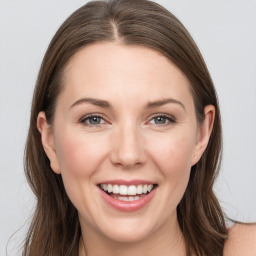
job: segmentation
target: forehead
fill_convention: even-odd
[[[114,95],[124,98],[135,97],[146,98],[153,101],[155,98],[172,97],[180,98],[189,97],[193,99],[189,89],[190,84],[187,78],[180,69],[164,56],[156,51],[145,47],[137,46],[128,46],[115,43],[106,42],[102,42],[87,46],[82,49],[73,56],[69,62],[64,72],[64,94],[68,94],[69,98],[85,96],[101,97],[106,99]]]

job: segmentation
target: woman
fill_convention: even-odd
[[[25,243],[23,255],[148,255],[255,255],[255,226],[236,225],[229,231],[226,226],[224,215],[213,192],[213,184],[218,172],[221,150],[221,125],[217,96],[207,68],[196,45],[182,24],[166,9],[150,1],[115,0],[107,2],[102,1],[90,2],[78,10],[67,19],[54,36],[45,55],[39,74],[34,94],[26,152],[26,172],[28,180],[37,198],[37,205],[32,223]]]

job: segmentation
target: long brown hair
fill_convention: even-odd
[[[181,69],[190,81],[198,123],[204,121],[204,107],[210,104],[215,106],[216,112],[214,126],[207,149],[197,164],[192,167],[188,186],[182,199],[177,208],[178,220],[186,242],[187,254],[214,256],[222,254],[225,239],[227,232],[225,221],[221,208],[213,192],[213,185],[218,173],[222,148],[220,113],[215,89],[205,63],[195,43],[188,32],[178,19],[163,7],[153,2],[145,0],[112,0],[89,2],[73,13],[60,27],[53,38],[44,57],[38,77],[33,98],[30,124],[25,153],[25,170],[28,181],[37,199],[37,203],[34,215],[24,246],[23,255],[30,256],[65,256],[78,255],[79,240],[81,233],[77,211],[70,201],[64,189],[61,175],[57,175],[51,170],[49,160],[46,155],[41,144],[40,134],[36,125],[38,113],[45,110],[48,123],[52,123],[57,100],[63,88],[62,81],[63,71],[71,57],[82,48],[89,44],[102,41],[119,42],[125,45],[138,45],[153,49],[163,54]]]

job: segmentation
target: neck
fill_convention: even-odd
[[[173,226],[166,225],[159,228],[156,232],[152,232],[150,236],[140,241],[132,242],[121,242],[113,241],[107,237],[87,227],[81,225],[82,231],[82,236],[80,241],[79,256],[131,256],[129,255],[138,256],[156,256],[154,255],[163,256],[181,256],[186,255],[186,251],[184,239],[181,231],[177,221]]]

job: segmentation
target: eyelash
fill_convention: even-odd
[[[160,124],[153,124],[156,126],[164,126],[176,123],[176,119],[172,116],[164,114],[157,114],[153,116],[152,116],[149,121],[150,122],[155,119],[158,118],[164,118],[167,122],[168,123]]]
[[[91,118],[100,118],[100,119],[105,121],[106,122],[103,117],[104,116],[102,116],[98,114],[92,114],[85,116],[81,118],[79,122],[88,126],[93,127],[97,127],[102,125],[101,123],[99,124],[92,124],[86,122]]]
[[[165,126],[167,125],[176,123],[176,119],[172,116],[167,115],[163,114],[156,114],[150,118],[149,123],[153,120],[157,118],[164,118],[167,123],[166,122],[162,124],[152,124],[159,127],[160,126]],[[106,122],[103,117],[102,115],[96,114],[92,114],[85,116],[81,118],[79,122],[86,125],[87,126],[94,127],[98,127],[105,124],[106,123],[92,124],[86,122],[90,120],[90,118],[99,118],[105,122]]]

